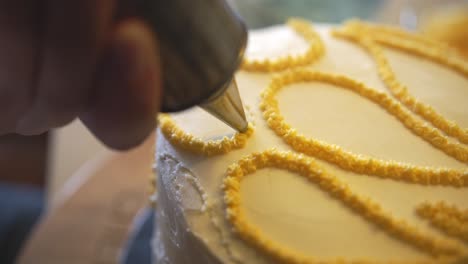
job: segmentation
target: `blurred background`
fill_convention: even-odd
[[[128,153],[115,153],[105,148],[86,131],[78,120],[65,127],[40,136],[26,137],[15,135],[0,136],[0,264],[14,263],[26,246],[26,254],[21,263],[65,263],[51,260],[55,256],[59,259],[77,259],[86,254],[86,259],[75,263],[97,263],[95,256],[99,256],[99,263],[117,263],[121,257],[120,251],[126,244],[127,234],[131,228],[127,228],[138,210],[146,205],[148,175],[139,172],[140,167],[150,168],[152,148],[152,141],[147,141],[143,151]],[[457,0],[261,0],[228,0],[245,20],[249,28],[254,29],[282,23],[290,16],[303,17],[316,22],[334,24],[353,17],[401,26],[409,30],[418,31],[431,37],[448,43],[468,57],[468,1]],[[54,255],[50,255],[60,243],[72,240],[68,235],[75,229],[108,230],[98,225],[116,226],[115,221],[116,215],[125,215],[127,219],[119,224],[124,228],[111,229],[94,236],[87,235],[77,238],[78,242]],[[107,243],[106,237],[113,240],[113,248],[100,251],[90,250],[95,253],[86,253],[80,243],[87,243],[96,247]],[[112,214],[103,215],[101,220],[94,219],[98,212],[112,210]],[[112,206],[120,209],[124,207],[125,213],[114,213]],[[115,238],[118,232],[125,234]],[[124,166],[117,170],[115,166]],[[92,177],[101,177],[94,181]],[[65,213],[69,217],[62,217]]]

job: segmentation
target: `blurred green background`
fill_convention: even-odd
[[[288,18],[292,16],[301,17],[317,22],[332,23],[337,23],[352,17],[357,17],[368,20],[374,20],[375,13],[385,4],[386,0],[232,0],[231,2],[240,14],[245,20],[249,28],[258,28],[276,24],[282,23]]]

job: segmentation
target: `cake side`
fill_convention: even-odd
[[[168,263],[268,263],[271,259],[241,239],[226,219],[225,206],[221,188],[228,166],[247,155],[273,148],[290,151],[291,147],[273,132],[265,121],[259,108],[260,94],[269,84],[275,74],[240,72],[236,77],[242,98],[250,113],[250,119],[254,124],[254,132],[243,148],[221,155],[207,158],[173,146],[160,134],[157,141],[157,169],[159,176],[158,213],[164,220],[160,221],[160,243],[164,245]],[[321,259],[357,259],[411,261],[430,260],[431,256],[377,228],[338,201],[303,178],[289,171],[267,167],[248,176],[241,183],[241,200],[247,219],[271,239],[296,252]],[[302,82],[292,85],[277,95],[281,112],[290,125],[306,136],[338,145],[355,153],[390,161],[395,161],[438,169],[442,167],[466,171],[467,165],[441,151],[411,131],[384,109],[351,91],[319,82]],[[369,197],[380,205],[396,219],[402,219],[428,236],[455,243],[459,242],[432,228],[415,213],[414,208],[425,202],[445,201],[463,208],[468,197],[468,189],[449,186],[427,186],[357,174],[318,159],[317,164],[348,186],[354,192]],[[385,49],[385,54],[399,79],[408,86],[411,93],[463,127],[468,127],[468,110],[464,106],[468,93],[467,78],[443,66],[398,51]],[[316,26],[326,50],[323,58],[310,65],[309,69],[349,76],[382,93],[390,94],[378,75],[374,61],[364,50],[352,43],[332,36],[328,27]],[[251,33],[246,58],[276,58],[288,54],[298,55],[308,50],[309,44],[302,37],[285,25]],[[185,131],[206,140],[232,135],[232,131],[198,108],[173,116],[174,121]],[[195,256],[205,256],[199,262],[194,262]],[[427,123],[416,115],[417,122]]]
[[[198,190],[195,190],[188,179],[193,176],[188,174],[180,163],[170,155],[160,155],[157,163],[165,165],[159,167],[157,180],[158,184],[157,200],[159,205],[157,212],[157,224],[153,242],[155,263],[161,264],[180,263],[195,263],[221,263],[206,246],[204,242],[204,238],[199,237],[191,231],[184,214],[188,210],[200,210],[203,202]]]

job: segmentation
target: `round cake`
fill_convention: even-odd
[[[337,26],[315,25],[301,19],[292,19],[286,24],[251,32],[243,65],[235,76],[250,125],[247,133],[239,134],[199,108],[171,115],[160,115],[156,146],[155,175],[157,184],[156,229],[154,241],[155,263],[203,263],[468,263],[468,66],[447,46],[398,29],[354,20]]]

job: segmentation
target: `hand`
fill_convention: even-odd
[[[116,0],[0,0],[0,134],[15,133],[26,135],[40,134],[52,128],[63,126],[78,117],[98,139],[110,147],[118,149],[128,149],[142,142],[155,126],[155,114],[159,109],[161,86],[158,49],[156,39],[144,23],[136,19],[129,19],[118,22],[114,21]]]

